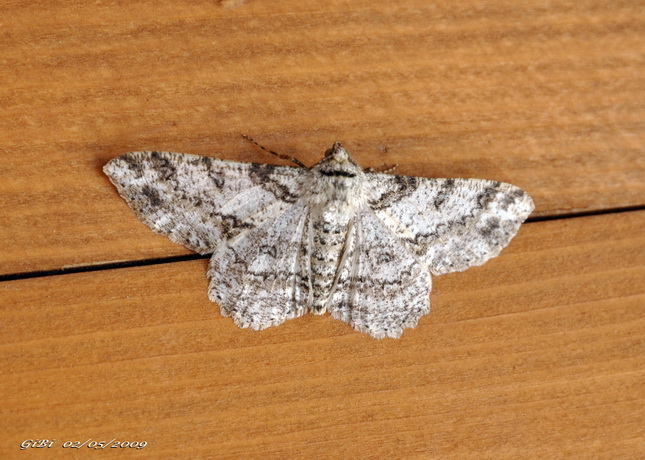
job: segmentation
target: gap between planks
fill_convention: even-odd
[[[22,272],[0,275],[0,282],[7,281],[73,274],[107,270],[137,267],[156,265],[170,263],[190,261],[210,258],[212,254],[196,254],[192,254],[146,259],[80,265],[72,267],[49,270]],[[645,210],[645,206],[631,206],[629,207],[617,208],[606,210],[597,210],[575,213],[546,216],[529,217],[523,225],[540,222],[574,219],[595,216],[617,214],[635,212]]]

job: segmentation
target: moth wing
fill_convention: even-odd
[[[166,236],[173,241],[201,254],[213,252],[222,241],[234,237],[242,231],[253,229],[268,219],[283,212],[298,199],[302,170],[291,167],[225,161],[203,156],[165,152],[142,151],[124,154],[108,162],[103,169],[121,195],[136,214],[138,218],[156,232]]]
[[[425,266],[409,249],[401,239],[394,235],[372,210],[366,208],[356,218],[348,237],[347,251],[341,259],[337,281],[329,301],[329,309],[333,317],[347,322],[359,331],[367,333],[378,339],[386,337],[399,338],[404,328],[416,326],[419,318],[430,311],[429,295],[431,287],[430,274]]]
[[[257,330],[280,324],[286,320],[299,316],[307,312],[311,304],[312,292],[312,284],[310,259],[309,216],[309,209],[306,203],[297,203],[280,215],[251,230],[246,231],[223,245],[214,253],[210,263],[208,274],[210,279],[209,298],[218,303],[223,315],[232,317],[238,327],[248,327]]]
[[[498,255],[516,234],[520,226],[534,209],[533,201],[523,190],[510,184],[478,179],[438,179],[378,174],[367,174],[373,193],[369,204],[390,230],[400,238],[429,268],[432,274],[436,275],[464,270],[472,266],[477,266]]]

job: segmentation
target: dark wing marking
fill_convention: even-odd
[[[218,303],[224,316],[231,316],[239,327],[250,327],[257,330],[280,324],[288,319],[300,316],[309,310],[312,294],[309,234],[309,209],[305,203],[297,203],[279,216],[252,230],[243,233],[223,245],[214,253],[210,263],[208,275],[211,280],[209,290],[209,298]]]
[[[369,334],[376,338],[390,337],[398,339],[404,328],[414,327],[421,316],[429,312],[429,294],[431,285],[430,274],[422,262],[406,247],[405,243],[389,230],[371,209],[364,209],[356,218],[350,234],[351,241],[347,244],[349,253],[342,258],[343,262],[339,269],[338,279],[329,303],[329,309],[333,317],[349,322],[355,329]]]
[[[132,152],[113,159],[103,169],[119,192],[140,219],[154,231],[199,253],[212,253],[221,242],[234,237],[243,231],[253,229],[268,219],[280,214],[298,200],[303,170],[299,168],[228,161],[194,155],[163,152]]]
[[[482,264],[499,253],[510,241],[533,209],[533,201],[523,190],[510,184],[478,179],[437,179],[377,174],[367,174],[373,193],[370,205],[388,228],[398,236],[429,268],[433,274],[442,274],[462,270]]]

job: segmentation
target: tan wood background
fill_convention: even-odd
[[[37,450],[19,451],[26,439],[56,439],[44,456],[70,458],[64,441],[147,441],[145,449],[78,450],[89,454],[147,458],[638,458],[645,455],[645,4],[641,1],[425,1],[144,1],[14,0],[0,5],[0,458],[23,458]],[[206,298],[206,260],[179,261],[172,257],[191,254],[140,224],[100,170],[110,158],[130,150],[161,149],[244,161],[277,162],[240,138],[248,132],[264,144],[312,165],[335,140],[343,140],[363,166],[399,164],[397,173],[439,177],[480,177],[511,182],[527,190],[536,200],[536,213],[502,255],[484,266],[434,279],[431,313],[399,340],[374,340],[331,318],[307,316],[261,333],[238,329]]]

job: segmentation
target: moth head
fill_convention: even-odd
[[[312,168],[325,176],[336,177],[355,177],[362,173],[362,169],[356,164],[349,153],[338,140],[332,147],[325,152],[325,157]]]
[[[325,151],[325,158],[332,157],[339,159],[345,159],[350,157],[349,153],[344,147],[340,141],[336,141],[333,146]]]

